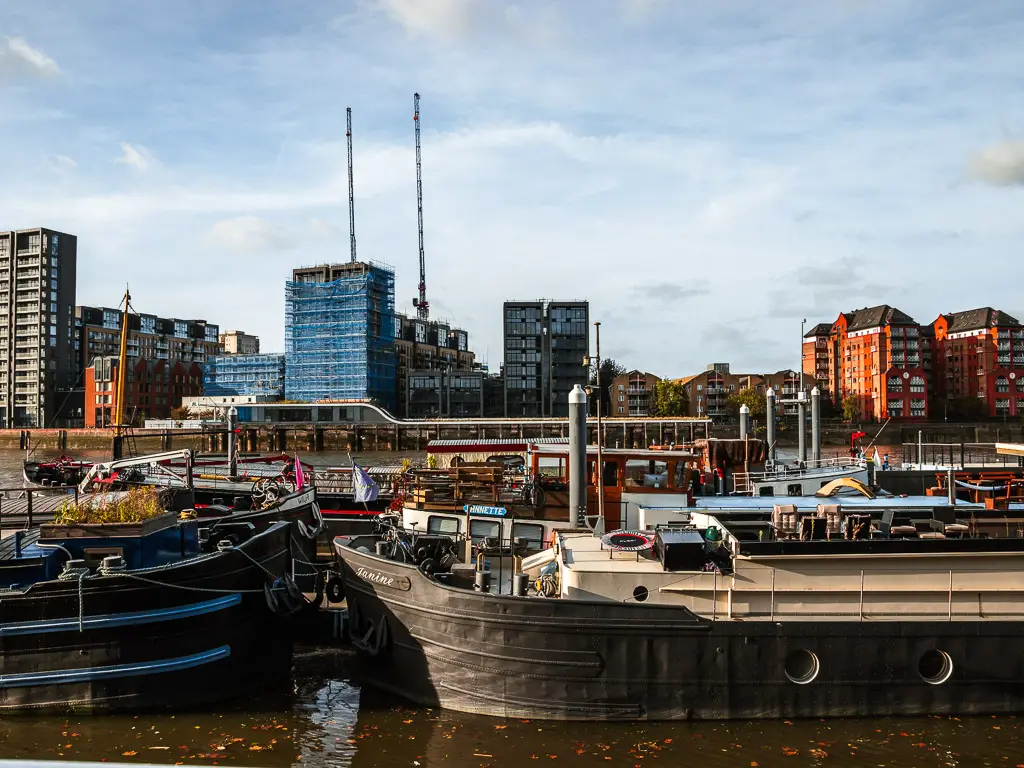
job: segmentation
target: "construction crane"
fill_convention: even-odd
[[[356,262],[357,258],[356,251],[356,243],[354,217],[354,192],[353,169],[352,121],[352,110],[350,106],[347,109],[347,129],[348,177],[350,234],[351,262]]]
[[[419,259],[420,277],[418,298],[414,298],[413,305],[417,311],[417,318],[424,320],[429,319],[429,303],[426,297],[425,264],[423,229],[422,185],[420,135],[419,106],[420,97],[419,93],[414,93],[415,158],[416,168],[418,226],[419,246]]]

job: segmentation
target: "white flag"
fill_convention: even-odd
[[[354,499],[355,502],[367,502],[377,500],[379,492],[379,485],[360,467],[353,463],[352,476]]]

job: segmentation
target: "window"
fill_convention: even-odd
[[[888,390],[892,392],[902,392],[903,385],[901,377],[897,376],[888,378],[887,385]]]
[[[525,539],[528,551],[538,551],[543,549],[544,537],[543,527],[541,525],[521,523],[513,523],[512,538],[514,543],[518,539]]]
[[[923,377],[915,376],[911,378],[910,387],[910,391],[913,393],[923,393],[925,390],[925,382]]]
[[[479,546],[485,538],[494,538],[500,547],[501,529],[501,522],[492,520],[470,520],[470,536],[474,544]]]
[[[996,379],[995,388],[996,392],[1004,393],[1009,392],[1009,383],[1006,377],[999,377]]]
[[[432,515],[428,517],[427,533],[439,534],[454,535],[459,533],[461,529],[460,520],[457,518],[444,517]]]

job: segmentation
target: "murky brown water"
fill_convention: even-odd
[[[726,767],[885,766],[932,768],[951,766],[1024,766],[1024,718],[943,718],[605,725],[498,719],[407,707],[359,687],[357,658],[341,648],[300,648],[297,653],[291,688],[208,712],[128,716],[64,717],[10,716],[0,717],[0,759],[262,766],[377,766],[384,768],[447,766],[480,768],[543,765],[588,768],[674,766]],[[0,452],[0,485],[20,484],[21,452]],[[345,457],[318,453],[316,463],[341,463]]]

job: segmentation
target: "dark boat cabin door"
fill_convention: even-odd
[[[620,529],[622,522],[621,518],[623,466],[624,461],[620,458],[608,458],[602,457],[603,469],[601,476],[604,494],[605,531],[610,531]],[[587,499],[588,515],[595,516],[599,508],[598,503],[598,491],[595,481],[597,474],[597,463],[596,458],[588,458],[588,494]]]

